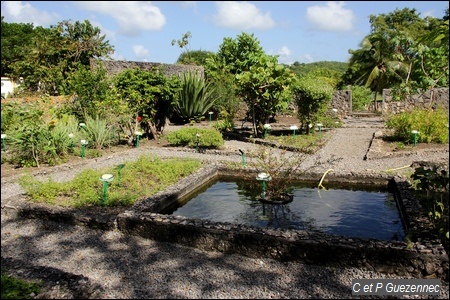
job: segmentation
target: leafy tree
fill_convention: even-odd
[[[446,29],[442,20],[428,17],[422,19],[415,9],[398,9],[388,14],[370,15],[371,33],[362,40],[360,49],[348,51],[352,54],[349,67],[338,86],[349,84],[354,85],[364,85],[371,88],[375,93],[374,97],[385,88],[393,88],[396,92],[397,97],[402,97],[419,89],[425,90],[435,86],[448,86],[448,43],[445,48],[445,35],[448,41],[448,24]],[[443,43],[439,44],[435,38],[442,37]]]
[[[114,104],[107,101],[110,88],[110,83],[105,69],[101,67],[101,62],[99,67],[93,70],[88,66],[81,65],[80,63],[78,68],[69,74],[65,82],[66,84],[63,88],[64,95],[72,95],[72,99],[68,105],[71,114],[74,114],[79,119],[83,121],[86,115],[108,117],[112,107],[114,110]]]
[[[32,43],[31,44],[35,29],[32,23],[23,24],[25,23],[8,23],[4,21],[4,16],[1,16],[1,77],[13,77],[13,71],[11,67],[12,64],[25,58],[27,54],[27,50],[31,47]]]
[[[257,65],[250,66],[248,71],[242,72],[236,75],[239,93],[247,104],[250,109],[253,122],[253,129],[255,136],[259,136],[264,130],[264,125],[274,118],[277,112],[285,108],[289,102],[289,92],[288,88],[295,75],[286,68],[278,64],[276,57],[262,54]]]
[[[80,65],[89,66],[91,58],[107,57],[113,51],[113,47],[109,45],[109,42],[104,40],[105,36],[100,35],[100,31],[98,27],[93,27],[87,19],[83,23],[78,21],[74,23],[67,21],[63,21],[47,29],[40,27],[34,29],[29,47],[27,47],[23,57],[19,60],[15,61],[10,65],[12,77],[24,77],[23,87],[30,91],[38,91],[52,95],[57,95],[62,94],[67,83],[65,82],[71,72],[78,69]]]
[[[126,110],[134,116],[133,121],[141,116],[140,124],[143,128],[146,134],[152,135],[154,139],[158,139],[168,117],[172,114],[180,84],[179,78],[175,75],[171,77],[167,77],[157,68],[145,71],[136,68],[134,69],[126,69],[115,76],[114,81],[114,92],[117,98],[126,104]],[[130,127],[129,124],[121,124],[122,128]]]
[[[331,100],[333,92],[332,86],[327,81],[321,81],[314,77],[304,76],[306,77],[301,77],[293,84],[292,89],[294,100],[298,108],[298,115],[303,131],[304,129],[307,135],[310,131],[310,126],[316,122],[320,113],[326,110],[327,106]]]
[[[278,64],[276,56],[272,56],[266,55],[259,43],[253,34],[241,33],[236,39],[228,38],[224,38],[223,43],[220,45],[218,53],[212,58],[207,60],[207,67],[209,73],[220,72],[229,73],[235,75],[235,81],[237,94],[244,100],[249,108],[252,117],[253,129],[255,136],[260,135],[263,131],[263,124],[267,123],[275,114],[283,105],[287,106],[288,99],[287,94],[289,83],[295,77],[288,69]]]

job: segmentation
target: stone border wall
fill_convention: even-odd
[[[444,248],[438,241],[430,239],[411,243],[349,237],[299,230],[271,229],[194,219],[177,216],[159,214],[158,211],[176,202],[179,197],[183,197],[193,191],[192,187],[198,187],[220,174],[227,176],[238,176],[236,170],[215,165],[211,165],[185,179],[178,187],[174,187],[147,199],[118,216],[117,225],[120,230],[126,233],[160,241],[172,242],[209,251],[217,251],[248,256],[253,258],[264,257],[284,261],[298,261],[323,265],[346,267],[354,267],[386,273],[393,273],[403,276],[411,275],[417,278],[426,278],[435,277],[448,280],[448,256]],[[398,179],[378,176],[350,174],[346,176],[329,174],[325,182],[367,183],[388,186],[394,190],[402,216],[412,213],[417,206],[415,200],[400,191],[404,184]],[[405,227],[417,226],[424,218],[405,218],[409,223]],[[321,178],[321,174],[302,174],[301,179],[308,180]]]
[[[449,111],[449,88],[435,88],[420,94],[411,95],[407,97],[402,101],[393,101],[392,91],[389,89],[383,89],[383,99],[381,104],[381,108],[382,113],[394,113],[394,114],[410,110],[417,107],[420,108],[430,108],[434,109],[440,106],[447,110],[447,114]]]
[[[190,65],[172,64],[167,64],[151,62],[120,61],[116,60],[101,60],[100,62],[106,70],[109,77],[110,76],[115,75],[124,70],[129,69],[138,68],[142,70],[152,70],[155,68],[157,68],[163,72],[167,76],[177,75],[179,76],[183,73],[189,71],[196,71],[203,75],[204,75],[204,70],[203,66]],[[100,61],[91,59],[90,64],[93,70],[98,67]]]
[[[129,209],[97,209],[93,208],[83,211],[43,205],[24,201],[8,211],[26,218],[50,219],[55,221],[105,230],[119,230],[125,233],[161,241],[176,243],[209,251],[217,251],[229,254],[237,254],[255,258],[263,257],[284,261],[297,261],[305,263],[341,267],[353,267],[385,273],[418,278],[439,278],[448,282],[449,261],[447,252],[439,241],[428,236],[417,236],[417,241],[411,242],[389,241],[341,236],[301,230],[272,229],[203,220],[160,214],[155,212],[192,193],[202,185],[220,174],[227,176],[237,176],[244,170],[232,169],[218,163],[206,167],[153,196],[139,202]],[[418,203],[414,198],[405,179],[373,174],[339,174],[330,173],[323,183],[363,183],[388,187],[394,193],[406,228],[416,228],[422,232],[428,228],[428,222]],[[323,174],[308,173],[300,175],[299,179],[319,181]]]
[[[449,112],[449,88],[435,88],[420,94],[411,95],[403,101],[393,101],[392,93],[391,89],[383,89],[383,100],[374,109],[373,105],[367,110],[374,111],[381,111],[382,114],[398,113],[411,110],[416,107],[425,108],[431,108],[435,109],[436,107],[441,106]],[[338,90],[332,95],[331,107],[337,110],[337,114],[341,119],[346,117],[352,115],[352,90]]]

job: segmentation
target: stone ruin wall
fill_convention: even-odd
[[[402,101],[393,101],[392,91],[389,89],[383,89],[383,99],[381,107],[383,113],[398,113],[402,112],[407,111],[415,107],[424,108],[436,108],[440,106],[446,109],[448,114],[449,108],[449,88],[436,88],[429,90],[422,94],[411,95],[407,97]]]
[[[104,60],[100,62],[105,68],[107,72],[108,76],[115,75],[124,70],[129,69],[138,68],[142,70],[152,70],[156,68],[160,69],[167,76],[177,75],[179,76],[183,73],[189,71],[196,71],[203,75],[204,75],[204,70],[203,66],[189,65],[173,64],[169,64],[150,62],[121,61],[111,60]],[[99,66],[99,61],[95,60],[91,60],[91,68],[94,69]]]
[[[376,109],[372,107],[367,109],[371,111],[381,111],[382,114],[395,114],[411,110],[416,107],[425,108],[435,108],[439,106],[443,107],[449,112],[449,88],[434,88],[422,94],[411,95],[402,101],[394,101],[393,98],[391,89],[383,89],[383,99]],[[346,117],[352,114],[352,90],[338,90],[333,94],[332,99],[331,106],[338,110],[338,114],[341,119]]]

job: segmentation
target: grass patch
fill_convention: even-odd
[[[38,282],[32,282],[30,283],[23,280],[18,279],[11,276],[7,275],[2,271],[1,276],[1,299],[34,299],[29,295],[33,293],[37,296],[39,294],[41,289],[42,283]]]
[[[188,158],[176,158],[163,160],[159,157],[148,155],[142,155],[137,161],[125,163],[121,169],[117,166],[100,170],[87,169],[82,171],[72,180],[68,182],[57,182],[51,179],[45,182],[34,179],[31,175],[24,175],[19,182],[31,200],[36,202],[65,207],[79,208],[90,206],[131,206],[138,200],[155,194],[198,170],[202,165],[201,161]],[[110,174],[114,175],[113,181],[109,182],[106,191],[106,199],[104,199],[104,184],[99,178],[104,174]]]

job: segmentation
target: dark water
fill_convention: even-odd
[[[326,233],[353,237],[374,238],[382,240],[398,240],[403,241],[405,237],[401,220],[394,197],[387,189],[368,186],[341,186],[325,184],[326,190],[316,188],[318,184],[298,183],[293,187],[294,200],[287,204],[264,204],[258,200],[262,187],[253,185],[249,185],[244,182],[229,180],[217,180],[198,191],[196,195],[183,200],[177,207],[172,207],[163,213],[220,222],[226,222],[271,228],[317,230]]]

